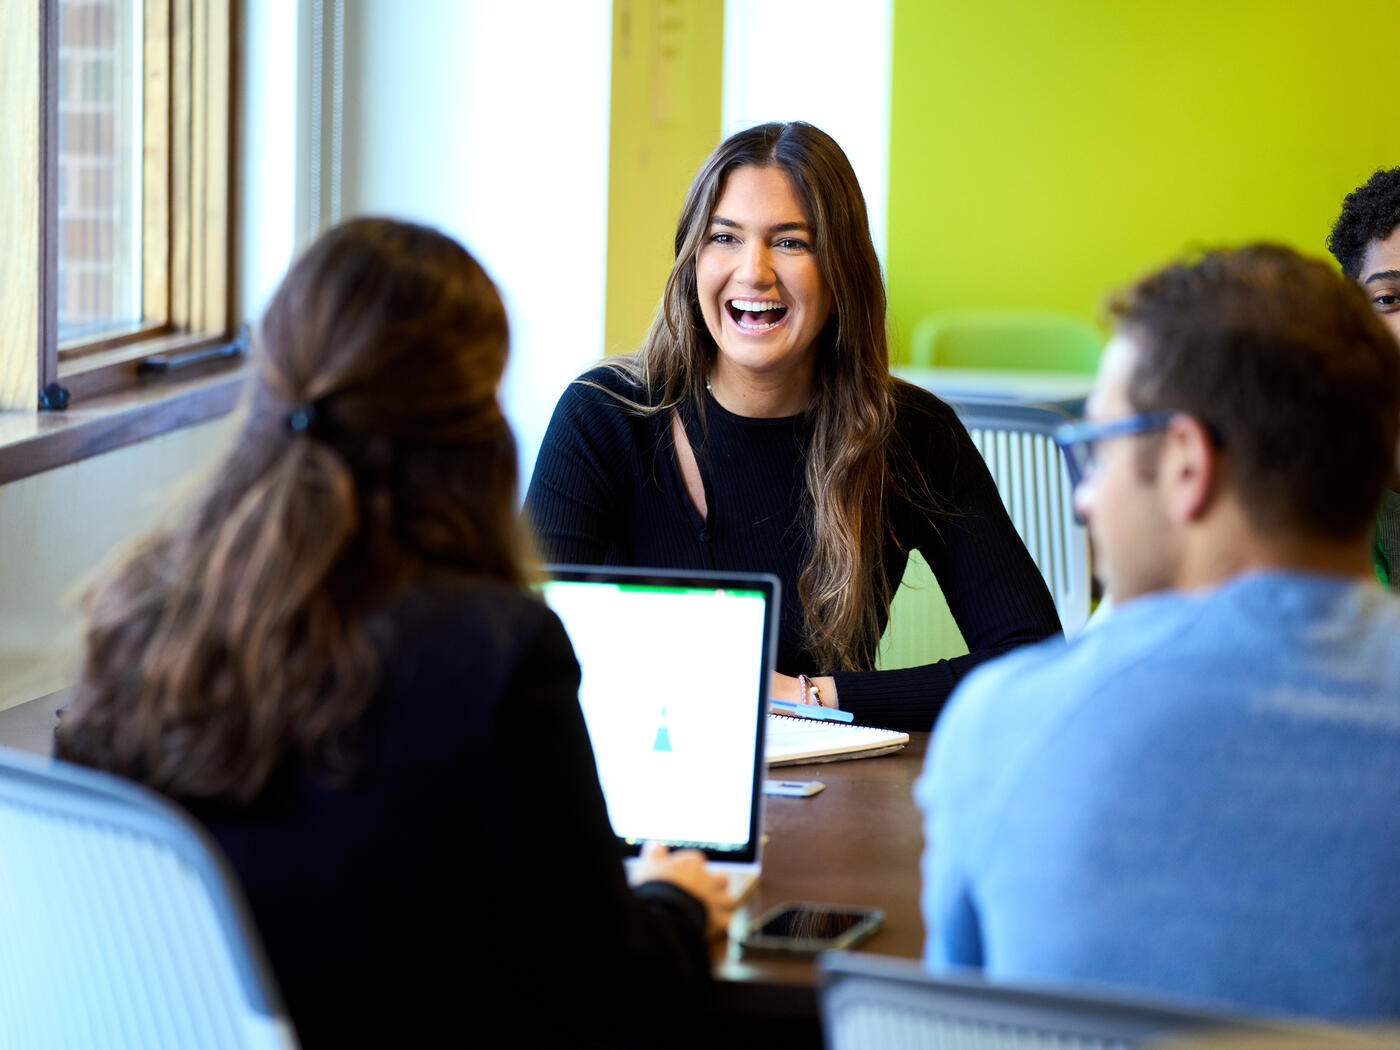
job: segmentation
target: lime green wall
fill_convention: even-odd
[[[1379,166],[1400,165],[1400,127],[1388,108],[1396,77],[1396,35],[1372,4],[1351,0],[1142,0],[1004,0],[992,5],[950,0],[895,0],[888,271],[895,354],[903,360],[915,322],[936,308],[1060,308],[1097,319],[1105,292],[1192,246],[1268,238],[1325,255],[1325,237],[1345,195]]]
[[[615,0],[613,7],[613,58],[611,108],[605,347],[607,354],[636,350],[650,323],[672,263],[674,227],[692,177],[720,138],[722,89],[723,4],[717,0]]]

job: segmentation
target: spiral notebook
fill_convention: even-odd
[[[779,714],[769,712],[766,752],[768,766],[782,766],[873,757],[899,751],[909,742],[908,733]]]

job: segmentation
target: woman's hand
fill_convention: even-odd
[[[803,703],[799,678],[773,672],[770,681],[770,698],[792,703]],[[829,708],[839,708],[835,679],[827,675],[808,679],[818,688],[820,695],[820,705]]]
[[[640,860],[632,872],[632,883],[637,884],[650,881],[665,881],[683,889],[701,902],[705,909],[707,920],[707,936],[716,937],[726,930],[737,903],[727,890],[728,880],[725,874],[708,870],[704,854],[697,850],[689,849],[672,852],[665,846],[655,842],[648,842],[642,848]]]

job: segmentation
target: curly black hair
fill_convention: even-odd
[[[1359,275],[1365,253],[1372,241],[1386,239],[1400,224],[1400,168],[1377,170],[1366,183],[1346,196],[1341,213],[1328,237],[1327,246],[1348,278],[1355,280]]]

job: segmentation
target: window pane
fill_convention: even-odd
[[[132,328],[141,322],[141,168],[142,158],[141,51],[140,0],[59,0],[58,135],[58,335],[60,342]]]

